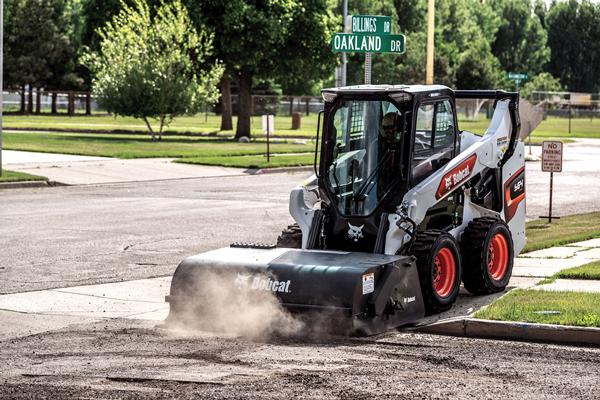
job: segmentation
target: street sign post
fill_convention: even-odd
[[[274,115],[263,115],[262,118],[262,128],[263,134],[265,134],[267,138],[267,162],[270,163],[270,136],[274,131]]]
[[[388,53],[403,54],[405,51],[405,35],[391,35],[391,17],[387,16],[354,15],[348,18],[348,21],[344,23],[346,30],[342,33],[337,33],[333,36],[331,44],[333,52],[344,54],[348,52],[365,53],[365,84],[371,84],[371,78],[372,53]]]
[[[563,143],[559,141],[544,141],[542,145],[542,172],[550,172],[550,184],[549,207],[549,216],[542,216],[539,218],[548,218],[548,222],[551,223],[553,218],[552,215],[552,206],[553,184],[553,172],[562,172],[563,152]],[[559,219],[559,217],[554,217],[554,219]]]

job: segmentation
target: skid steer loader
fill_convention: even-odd
[[[324,312],[337,319],[335,324],[356,335],[372,335],[400,325],[413,323],[425,315],[448,310],[457,298],[461,282],[475,296],[504,291],[511,276],[514,257],[523,249],[525,242],[525,180],[524,145],[519,140],[518,92],[453,90],[441,85],[362,85],[322,90],[324,109],[319,115],[313,177],[291,190],[289,210],[296,223],[283,231],[276,245],[234,243],[229,247],[186,258],[178,267],[173,277],[170,295],[170,319],[189,311],[191,298],[197,299],[195,305],[211,301],[202,297],[202,275],[208,273],[224,274],[237,284],[254,290],[271,292],[285,309],[293,313]],[[491,99],[495,110],[484,136],[458,129],[455,99]]]

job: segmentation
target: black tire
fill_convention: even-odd
[[[292,224],[283,230],[281,234],[277,239],[277,247],[294,248],[302,248],[302,234],[301,230],[297,224]]]
[[[469,223],[462,236],[461,243],[463,258],[463,275],[462,279],[465,287],[470,293],[477,295],[486,295],[504,291],[511,277],[514,258],[514,250],[512,236],[506,223],[499,219],[488,217],[474,219]],[[499,254],[495,257],[495,252]]]
[[[428,315],[442,312],[451,308],[458,296],[461,279],[461,265],[459,248],[453,236],[445,232],[437,230],[429,230],[417,234],[415,241],[410,252],[415,256],[425,308]],[[453,260],[453,265],[446,263],[440,266],[440,260],[446,259],[451,256]],[[438,277],[444,278],[446,284],[441,286]],[[449,274],[449,270],[453,270],[453,275]],[[438,272],[444,271],[443,275]]]

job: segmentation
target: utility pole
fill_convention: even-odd
[[[347,56],[345,52],[342,55],[341,79],[341,86],[347,86]],[[347,28],[348,4],[348,0],[343,0],[343,21],[342,32],[346,33]]]
[[[427,35],[427,49],[426,72],[426,84],[430,85],[433,84],[434,76],[433,66],[434,60],[434,41],[435,19],[435,0],[428,0],[428,12]]]
[[[0,0],[0,177],[3,173],[2,164],[2,142],[3,126],[2,122],[3,108],[3,0]]]

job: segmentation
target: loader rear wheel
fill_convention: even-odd
[[[281,234],[277,239],[277,247],[294,248],[302,248],[302,233],[300,227],[296,224],[292,224],[283,230]]]
[[[453,236],[445,232],[436,230],[429,230],[418,234],[412,247],[412,253],[416,258],[417,266],[423,297],[425,303],[427,314],[439,313],[450,309],[458,296],[461,278],[461,266],[458,246]]]
[[[469,223],[463,234],[461,242],[463,257],[463,275],[462,279],[465,287],[470,293],[477,295],[483,295],[501,292],[506,288],[512,273],[514,253],[512,237],[506,222],[494,218],[486,217],[475,219]]]

